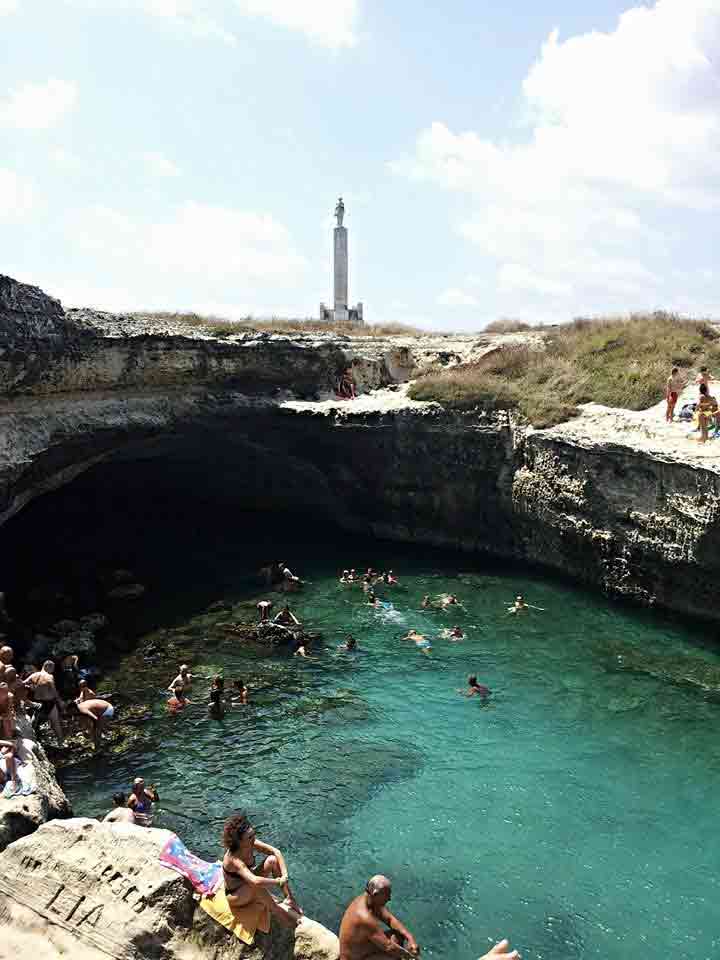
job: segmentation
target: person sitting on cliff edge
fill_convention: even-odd
[[[287,864],[280,850],[258,839],[255,830],[244,813],[239,813],[225,820],[222,839],[225,850],[222,866],[226,897],[231,910],[257,903],[266,908],[268,912],[286,926],[295,927],[303,913],[289,888]],[[270,887],[280,887],[285,897],[283,903],[278,903],[270,892]],[[263,861],[256,865],[255,860],[256,851],[266,855]]]

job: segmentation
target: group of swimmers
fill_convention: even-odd
[[[167,702],[168,711],[175,712],[185,709],[192,702],[187,695],[192,689],[193,681],[197,679],[212,679],[207,705],[207,709],[210,716],[216,719],[223,716],[228,707],[246,706],[249,701],[249,690],[242,679],[236,679],[232,681],[232,689],[229,696],[226,695],[224,678],[219,674],[212,677],[191,674],[187,663],[179,666],[179,672],[167,689],[173,694]]]

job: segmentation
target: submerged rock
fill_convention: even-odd
[[[321,960],[338,960],[338,945],[336,936],[314,921],[304,919],[295,934],[273,922],[269,935],[257,933],[253,946],[247,946],[200,910],[188,881],[159,863],[159,853],[172,834],[164,830],[143,828],[132,824],[107,824],[88,819],[73,819],[46,824],[33,834],[11,845],[0,857],[0,919],[3,923],[3,942],[16,957],[37,956],[49,960],[75,956],[84,960],[135,960],[154,957],[166,960]]]

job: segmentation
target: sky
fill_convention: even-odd
[[[66,305],[116,310],[188,310],[223,316],[317,316],[320,301],[332,302],[332,215],[338,195],[344,196],[350,251],[350,302],[363,301],[367,322],[403,322],[440,330],[475,330],[500,317],[552,323],[584,316],[663,308],[694,316],[720,316],[720,0],[504,0],[120,0],[0,0],[0,272],[41,287]]]

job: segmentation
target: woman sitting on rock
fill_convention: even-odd
[[[295,927],[302,913],[289,888],[287,865],[280,850],[257,839],[255,831],[246,816],[241,813],[226,819],[223,832],[223,843],[225,850],[222,865],[227,901],[233,913],[243,913],[245,908],[254,906],[263,912],[267,911],[267,920],[272,915],[286,925]],[[281,903],[277,902],[270,893],[270,887],[281,887],[286,899]],[[256,865],[255,860],[256,851],[266,855],[263,861]]]

